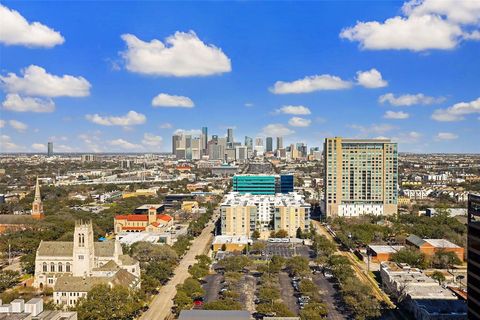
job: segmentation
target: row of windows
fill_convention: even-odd
[[[55,263],[51,262],[50,265],[50,272],[64,272],[63,264],[60,261],[58,264],[56,268]],[[68,261],[65,265],[65,272],[71,272],[71,265]],[[42,266],[43,273],[44,272],[48,272],[48,265],[45,261]]]

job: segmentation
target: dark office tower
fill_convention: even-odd
[[[202,142],[201,149],[205,150],[207,149],[208,137],[208,128],[206,127],[202,127],[202,134],[201,138],[202,138],[201,144]]]
[[[181,140],[181,136],[177,135],[173,135],[172,138],[172,154],[175,155],[176,155],[176,151],[179,146],[180,140]]]
[[[468,201],[468,273],[467,277],[468,299],[468,319],[480,319],[480,194],[469,194]]]
[[[277,137],[276,139],[276,143],[277,149],[283,149],[283,137]]]
[[[266,140],[266,152],[272,152],[273,150],[273,138],[271,137],[267,137]]]
[[[47,155],[48,157],[52,157],[53,155],[53,142],[48,142]]]
[[[233,133],[233,128],[228,128],[227,131],[227,145],[233,145],[234,140]]]

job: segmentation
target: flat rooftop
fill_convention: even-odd
[[[369,245],[368,247],[373,251],[378,254],[391,253],[395,253],[400,250],[404,248],[404,246],[400,245],[393,246],[385,245]]]
[[[273,206],[306,206],[310,207],[310,204],[306,203],[303,195],[293,192],[286,194],[264,195],[251,194],[247,193],[243,194],[238,192],[229,192],[224,198],[221,206],[255,206],[263,204]]]
[[[461,248],[461,247],[445,239],[425,239],[423,240],[436,248]]]

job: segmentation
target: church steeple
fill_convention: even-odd
[[[43,205],[41,198],[39,180],[37,176],[36,183],[34,200],[32,204],[32,209],[31,213],[32,217],[36,219],[40,219],[44,218]]]

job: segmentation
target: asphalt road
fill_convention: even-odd
[[[204,253],[211,243],[214,224],[210,223],[207,226],[198,237],[194,239],[188,252],[187,252],[174,271],[174,275],[166,285],[161,288],[159,292],[152,301],[148,310],[142,315],[140,319],[147,320],[163,320],[170,315],[173,304],[173,299],[176,294],[176,286],[184,282],[189,276],[188,267],[196,262],[195,257]]]
[[[337,306],[339,305],[339,301],[337,291],[333,287],[332,283],[330,282],[320,273],[315,274],[313,278],[314,283],[320,288],[322,295],[323,301],[327,304],[328,314],[327,318],[333,320],[340,320],[349,319],[343,315],[337,310]]]

